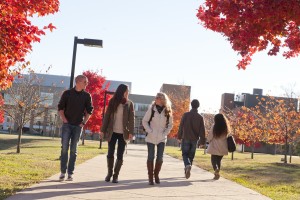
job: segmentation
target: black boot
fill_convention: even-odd
[[[118,177],[121,167],[123,163],[123,160],[119,160],[117,159],[115,164],[113,178],[112,182],[114,183],[118,183]]]
[[[107,158],[107,168],[108,170],[106,178],[105,176],[105,181],[108,182],[110,182],[110,180],[113,174],[113,168],[114,162],[114,158]]]
[[[148,176],[149,184],[150,185],[154,185],[153,178],[153,169],[154,165],[153,167],[154,162],[152,161],[147,161]]]
[[[156,161],[155,165],[154,174],[155,179],[155,183],[160,184],[159,173],[160,172],[163,161]]]

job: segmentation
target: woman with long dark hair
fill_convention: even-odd
[[[208,154],[211,154],[211,160],[212,166],[214,170],[214,179],[217,180],[221,177],[219,173],[221,168],[221,161],[224,155],[228,155],[227,137],[230,132],[230,126],[227,119],[226,118],[223,114],[216,114],[214,117],[214,124],[211,130],[208,135],[207,139],[209,143],[209,145],[207,151]]]
[[[107,139],[108,143],[107,166],[108,170],[107,176],[105,178],[105,182],[110,182],[111,177],[113,177],[112,182],[114,183],[118,183],[118,177],[121,167],[123,163],[123,155],[125,150],[126,142],[131,137],[128,135],[133,135],[134,127],[134,109],[133,102],[128,99],[129,90],[127,85],[123,84],[120,84],[117,89],[112,98],[110,99],[107,110],[104,117],[103,124],[101,130],[105,135]],[[114,161],[115,145],[118,140],[117,157],[116,162],[114,167]]]

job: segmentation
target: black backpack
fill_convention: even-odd
[[[150,118],[148,122],[148,123],[150,127],[150,123],[152,119],[154,116],[155,111],[154,110],[154,105],[152,105],[151,110],[151,114]],[[169,119],[170,115],[169,114],[165,117],[167,117],[166,122],[166,128],[167,128],[169,123]]]

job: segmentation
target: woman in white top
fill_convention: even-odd
[[[214,179],[217,180],[221,177],[220,176],[219,172],[221,168],[221,161],[224,155],[228,155],[227,137],[230,131],[230,126],[227,119],[226,118],[223,114],[216,114],[214,117],[214,124],[209,134],[207,140],[208,138],[209,145],[207,151],[208,154],[211,154],[211,160],[212,166],[215,172],[214,175]]]
[[[165,93],[157,93],[155,99],[143,118],[142,123],[144,127],[146,132],[147,132],[145,140],[147,143],[148,153],[147,164],[149,183],[149,185],[154,185],[153,180],[153,173],[154,175],[155,181],[158,185],[160,183],[159,174],[163,161],[163,155],[164,151],[165,143],[167,139],[167,136],[170,132],[173,126],[173,119],[172,114],[171,103],[168,97]],[[154,169],[155,146],[157,147],[157,151],[156,158],[155,167]]]

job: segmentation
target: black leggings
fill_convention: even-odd
[[[108,151],[107,158],[114,158],[115,146],[118,139],[117,157],[118,160],[123,160],[123,156],[125,149],[126,143],[124,139],[123,134],[115,133],[115,131],[112,135],[110,142],[108,144]]]
[[[221,161],[223,157],[224,156],[212,155],[211,156],[211,162],[214,170],[219,169],[220,171],[221,167]]]

